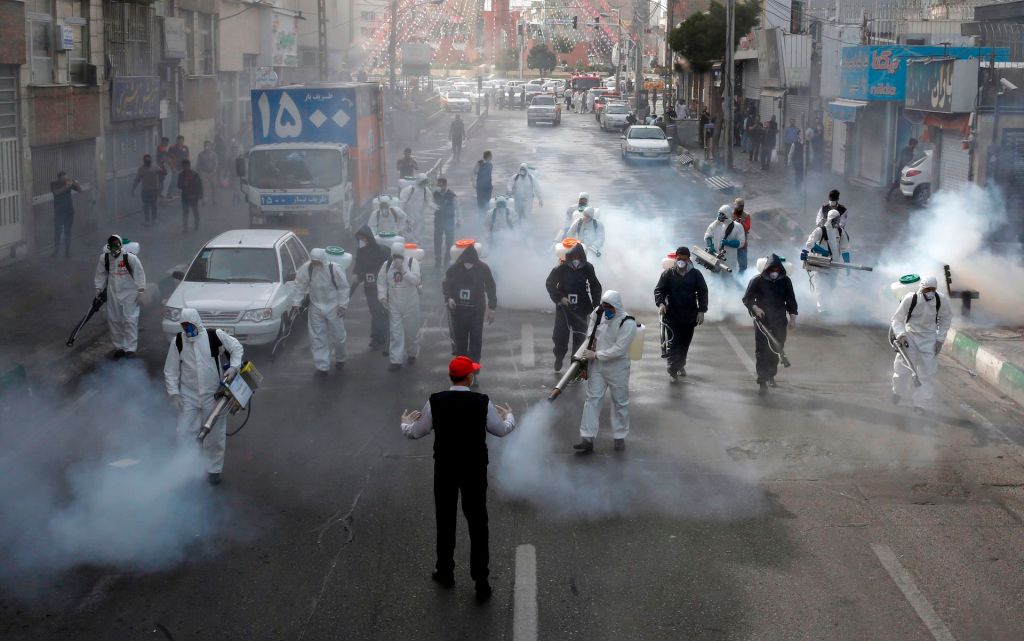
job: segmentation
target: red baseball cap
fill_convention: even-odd
[[[457,378],[464,378],[470,374],[477,372],[481,369],[480,365],[469,358],[465,356],[457,356],[450,361],[449,368],[449,376]]]

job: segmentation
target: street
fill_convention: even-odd
[[[449,328],[430,249],[423,266],[423,349],[417,364],[389,373],[387,359],[367,349],[370,327],[363,291],[356,292],[347,316],[348,358],[344,372],[314,378],[306,328],[300,326],[274,361],[266,348],[245,351],[264,374],[246,429],[230,438],[222,486],[180,480],[158,446],[173,432],[174,410],[163,391],[162,370],[167,350],[158,298],[144,309],[137,360],[111,362],[102,315],[91,322],[89,343],[66,360],[75,373],[33,397],[34,420],[4,427],[3,468],[19,470],[0,483],[0,492],[33,498],[8,504],[21,524],[0,526],[6,570],[0,570],[0,636],[5,640],[251,639],[668,640],[864,639],[1018,641],[1024,637],[1024,574],[1024,414],[943,355],[933,404],[923,416],[889,402],[893,356],[885,330],[897,301],[881,290],[902,272],[843,275],[829,314],[818,314],[797,257],[814,222],[806,220],[831,187],[824,176],[809,178],[806,198],[786,188],[747,198],[754,219],[749,262],[772,252],[788,257],[801,313],[785,347],[793,366],[779,371],[779,387],[760,398],[754,379],[754,333],[740,299],[749,276],[705,274],[710,290],[708,321],[696,331],[684,379],[670,385],[660,353],[657,310],[652,295],[663,257],[680,245],[699,245],[720,204],[732,202],[680,164],[624,164],[617,134],[601,132],[592,115],[563,114],[560,127],[527,127],[525,111],[492,111],[468,139],[460,162],[444,169],[464,214],[457,236],[483,239],[469,172],[485,148],[494,151],[496,196],[522,161],[534,166],[544,201],[520,240],[485,249],[498,284],[497,320],[485,328],[480,391],[513,407],[520,426],[504,439],[490,438],[489,501],[492,601],[474,604],[465,521],[459,516],[455,590],[445,592],[429,579],[434,564],[433,437],[407,441],[398,428],[403,409],[419,409],[432,392],[448,388]],[[585,390],[575,385],[551,405],[544,399],[555,383],[550,336],[554,315],[542,281],[555,263],[551,241],[580,191],[588,192],[609,232],[603,255],[593,261],[604,288],[622,291],[628,312],[647,325],[644,358],[632,364],[629,449],[614,452],[606,403],[593,457],[573,455]],[[58,351],[90,295],[96,243],[51,266],[82,286],[80,299],[48,299],[43,290],[5,282],[9,328],[21,309],[50,305],[62,316],[50,326],[6,329],[3,348],[21,361]],[[154,231],[132,216],[118,232],[139,240],[152,288],[217,232],[248,224],[242,205],[212,207],[197,232],[180,236],[177,203],[171,203]],[[848,193],[855,262],[882,265],[888,243],[904,231],[914,213],[866,191]],[[423,171],[444,155],[446,116],[412,147]],[[757,215],[759,199],[771,201],[803,225],[799,232]],[[302,238],[309,248],[340,243],[353,250],[352,238]],[[124,516],[109,504],[136,492]],[[31,504],[39,497],[61,514],[60,520]],[[34,549],[61,541],[66,544],[51,555]]]

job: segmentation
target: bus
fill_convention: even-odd
[[[585,75],[574,75],[571,79],[571,86],[574,91],[587,91],[596,87],[602,86],[602,80],[601,76],[594,74],[587,74]]]

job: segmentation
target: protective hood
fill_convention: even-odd
[[[317,261],[325,265],[327,261],[327,255],[325,249],[321,248],[315,248],[310,251],[310,261]]]
[[[196,309],[186,307],[181,310],[179,319],[179,323],[192,323],[197,329],[198,333],[202,333],[205,329],[201,319],[199,313]],[[194,337],[189,337],[182,332],[182,335],[189,340],[194,340]]]
[[[391,247],[391,252],[393,256],[405,256],[406,250],[404,243],[398,242],[394,242]]]
[[[781,270],[780,274],[783,276],[787,275],[787,271],[781,258],[776,254],[772,254],[768,256],[762,275],[766,276],[769,270],[774,267],[779,267]]]
[[[566,254],[566,261],[570,261],[575,259],[586,260],[587,258],[586,252],[582,243],[576,243]]]
[[[601,298],[601,302],[610,305],[616,309],[616,315],[624,313],[624,311],[621,294],[614,290],[605,290]]]
[[[921,280],[920,289],[931,288],[937,288],[938,284],[937,278],[933,276],[927,276]]]
[[[462,252],[457,261],[461,263],[478,263],[480,262],[478,253],[475,246],[469,246]]]
[[[367,241],[367,247],[373,246],[377,244],[372,231],[368,225],[363,225],[356,233],[356,238],[359,239],[361,238]]]

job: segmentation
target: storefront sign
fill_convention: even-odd
[[[861,46],[844,48],[842,54],[840,89],[840,97],[845,98],[872,101],[886,101],[903,102],[906,97],[908,61],[913,58],[951,58],[963,60],[980,58],[988,60],[994,50],[989,48],[897,45],[893,46]],[[1009,48],[995,48],[995,61],[1006,61],[1009,57]]]
[[[978,73],[979,65],[977,60],[956,60],[948,58],[940,59],[910,60],[908,64],[905,108],[912,110],[949,114],[969,112],[973,110],[978,90]]]
[[[279,81],[279,77],[276,71],[271,67],[258,67],[255,73],[254,84],[256,88],[267,88],[276,87]]]
[[[784,87],[782,59],[782,32],[778,29],[767,29],[759,32],[759,73],[762,87]]]
[[[278,10],[263,12],[263,24],[262,43],[260,61],[261,66],[278,67],[297,67],[299,62],[298,49],[297,21],[295,16]]]
[[[122,121],[160,117],[160,82],[158,77],[116,77],[111,80],[111,121]]]
[[[184,19],[179,17],[165,17],[162,19],[163,25],[164,58],[174,60],[184,59],[186,56],[186,39]]]

